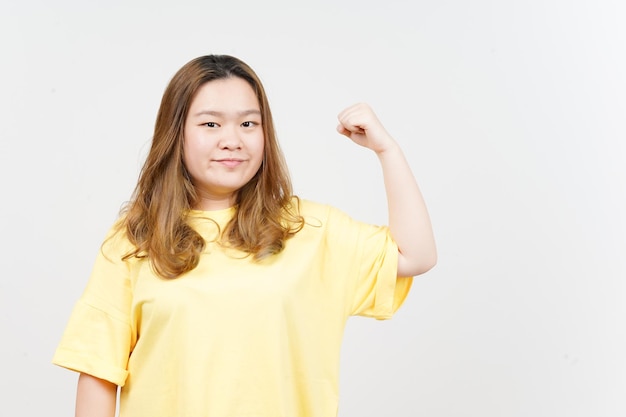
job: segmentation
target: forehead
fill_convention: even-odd
[[[260,106],[256,95],[252,87],[248,82],[241,78],[234,77],[210,81],[201,86],[194,97],[191,104],[190,113],[193,114],[199,111],[218,111],[222,112],[233,111],[238,111],[259,110]]]

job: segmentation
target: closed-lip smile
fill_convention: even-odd
[[[244,159],[238,158],[222,158],[218,159],[215,159],[215,161],[228,167],[234,167],[244,162]]]

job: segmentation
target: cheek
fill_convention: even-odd
[[[193,151],[189,148],[188,142],[185,141],[183,144],[183,148],[182,150],[183,154],[182,157],[183,163],[187,169],[189,169],[190,157],[190,155],[193,155]]]
[[[264,143],[261,143],[259,147],[258,153],[261,160],[264,159],[264,155],[265,151],[264,147]]]
[[[265,147],[265,141],[263,136],[261,134],[261,136],[258,140],[256,146],[256,152],[260,160],[262,160],[264,159]]]
[[[201,137],[197,137],[193,135],[187,135],[183,140],[183,152],[185,157],[191,160],[200,154],[207,152],[208,144],[205,139],[204,142]]]
[[[194,142],[193,140],[183,142],[183,151],[182,160],[185,167],[190,174],[194,173],[197,169],[201,168],[199,166],[202,153],[198,146]]]

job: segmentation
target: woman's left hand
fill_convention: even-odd
[[[336,130],[341,134],[347,137],[356,143],[372,150],[378,154],[383,152],[391,147],[395,145],[395,141],[387,132],[369,105],[362,103],[358,103],[347,108],[338,115],[339,124]]]

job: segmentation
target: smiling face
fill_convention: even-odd
[[[264,138],[261,113],[258,100],[254,91],[248,82],[238,77],[231,77],[207,82],[198,91],[191,104],[184,126],[183,161],[195,187],[199,198],[194,208],[204,210],[217,210],[230,207],[235,203],[237,191],[252,179],[261,166],[264,150]]]

